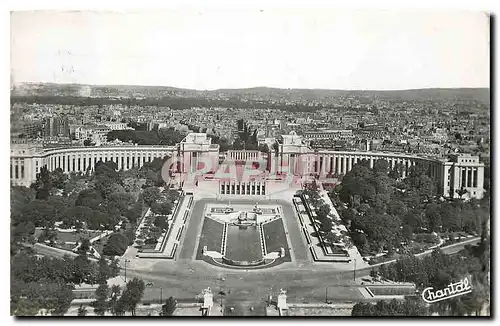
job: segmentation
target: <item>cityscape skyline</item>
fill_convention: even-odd
[[[164,86],[202,90],[264,87],[275,88],[361,90],[393,90],[435,88],[489,88],[489,17],[483,12],[447,12],[445,16],[438,12],[358,11],[333,10],[299,12],[294,10],[278,11],[261,11],[230,11],[231,15],[220,11],[177,11],[152,13],[46,12],[14,12],[11,16],[11,36],[12,82],[70,83],[100,85],[127,85]]]
[[[11,30],[10,123],[10,182],[9,207],[10,316],[83,316],[292,317],[491,317],[491,243],[492,155],[489,28],[489,14],[479,12],[338,10],[297,8],[242,10],[228,6],[211,9],[127,12],[93,11],[11,11]]]

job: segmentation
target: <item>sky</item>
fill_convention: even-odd
[[[489,87],[490,56],[489,51],[489,20],[485,13],[468,11],[377,11],[335,10],[331,9],[321,10],[316,9],[244,10],[189,10],[129,12],[125,13],[88,11],[60,12],[53,11],[13,12],[11,16],[11,82],[45,82],[111,85],[157,85],[196,89],[239,88],[263,86],[285,88],[360,89],[382,90],[445,87]]]

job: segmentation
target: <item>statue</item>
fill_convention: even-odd
[[[278,296],[278,301],[277,305],[278,309],[288,309],[288,307],[286,301],[287,297],[286,292],[284,289],[280,289],[280,293]]]
[[[209,286],[208,288],[203,290],[203,302],[202,309],[204,310],[208,310],[207,312],[209,315],[209,312],[211,309],[213,305],[213,295],[211,290]]]
[[[257,214],[262,214],[262,209],[258,207],[258,203],[256,203],[253,209],[253,211]]]
[[[205,255],[206,255],[207,251],[207,246],[205,245],[202,250],[202,254]],[[207,289],[210,290],[210,288]]]

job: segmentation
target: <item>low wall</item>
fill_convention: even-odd
[[[225,257],[222,257],[222,259],[223,263],[234,266],[257,266],[262,265],[266,262],[264,261],[266,260],[262,259],[254,261],[238,261],[229,259]]]
[[[318,228],[317,227],[312,214],[312,210],[309,205],[309,204],[306,199],[303,195],[301,195],[297,197],[299,197],[306,210],[307,214],[312,225],[316,233],[321,245],[321,249],[322,249],[324,255],[328,257],[345,258],[350,258],[348,253],[346,250],[342,250],[345,251],[341,253],[337,253],[329,252],[327,250],[327,246],[324,241]],[[300,216],[300,212],[297,206],[296,207],[297,211],[299,212],[299,216]],[[306,237],[310,239],[308,234],[307,233]],[[293,196],[296,197],[298,196]]]
[[[33,247],[35,251],[36,252],[40,254],[47,255],[58,258],[62,258],[63,256],[67,255],[71,257],[76,257],[79,255],[73,252],[53,247],[39,243],[34,243]],[[88,257],[89,260],[97,262],[98,260],[99,259],[91,258],[93,257]]]
[[[191,207],[193,200],[193,196],[187,193],[185,194],[181,193],[173,212],[173,218],[170,226],[162,241],[160,248],[157,250],[149,251],[143,250],[138,253],[137,257],[142,258],[173,259],[178,246],[179,245],[175,243],[170,253],[165,254],[164,251],[168,240],[172,235],[172,227],[177,219],[181,217],[178,216],[178,212],[185,199],[189,198],[187,209],[183,217],[183,223],[185,223],[189,212],[189,207]],[[178,242],[180,238],[184,229],[184,224],[178,231],[176,235],[176,239]]]

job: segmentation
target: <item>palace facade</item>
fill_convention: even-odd
[[[282,135],[268,153],[256,151],[229,151],[225,153],[219,153],[219,145],[211,143],[211,139],[204,133],[191,133],[180,143],[175,146],[109,146],[54,148],[43,148],[28,144],[11,144],[10,180],[12,184],[28,186],[36,180],[36,176],[42,167],[46,167],[50,172],[60,167],[64,173],[93,171],[96,163],[100,161],[114,161],[119,169],[127,170],[135,166],[140,167],[156,158],[168,157],[176,163],[172,170],[177,173],[211,175],[221,194],[266,194],[266,180],[261,180],[263,175],[270,180],[283,175],[301,176],[312,176],[318,179],[346,174],[356,164],[365,159],[371,168],[378,159],[387,160],[391,169],[397,166],[403,178],[407,175],[410,167],[421,164],[425,166],[430,177],[437,181],[439,193],[445,197],[460,197],[458,190],[465,190],[464,198],[482,198],[484,194],[484,164],[480,162],[478,157],[465,154],[455,155],[448,159],[441,159],[423,156],[394,153],[365,151],[353,152],[326,150],[315,150],[309,147],[301,136],[293,132],[288,135]],[[240,185],[238,180],[230,180],[226,177],[218,177],[219,169],[228,162],[238,164],[244,162],[257,163],[262,173],[258,180],[243,180],[244,184]]]

